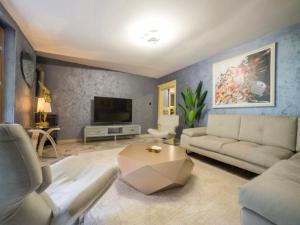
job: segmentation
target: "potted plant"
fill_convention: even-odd
[[[204,102],[207,95],[207,91],[202,92],[202,86],[203,82],[201,81],[200,81],[196,89],[195,94],[188,86],[181,94],[184,102],[184,106],[180,104],[178,104],[181,114],[184,125],[190,128],[192,128],[195,126],[195,122],[200,120],[202,113],[206,110],[206,106]]]

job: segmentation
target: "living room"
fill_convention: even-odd
[[[35,1],[1,0],[0,7],[0,118],[0,225],[57,225],[74,224],[97,225],[141,224],[204,225],[300,225],[300,21],[300,0],[214,1],[119,1]]]

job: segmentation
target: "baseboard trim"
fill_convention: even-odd
[[[136,136],[143,138],[149,137],[152,137],[150,134],[146,133],[142,134]]]
[[[82,142],[82,139],[60,139],[56,142],[59,144],[64,144],[75,143]]]

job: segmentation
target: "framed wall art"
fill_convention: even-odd
[[[275,43],[274,43],[256,50],[219,62],[213,64],[213,108],[251,107],[260,107],[275,106]]]

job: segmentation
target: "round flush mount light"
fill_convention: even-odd
[[[159,30],[155,29],[152,29],[148,31],[142,36],[140,37],[143,39],[148,43],[151,44],[158,44],[158,43],[160,40],[161,39]]]
[[[174,27],[172,24],[165,19],[160,18],[160,19],[156,17],[155,19],[151,18],[149,18],[139,19],[138,22],[132,23],[129,30],[131,42],[135,44],[135,45],[139,45],[147,47],[155,47],[167,45],[169,43],[173,40],[175,36]]]

